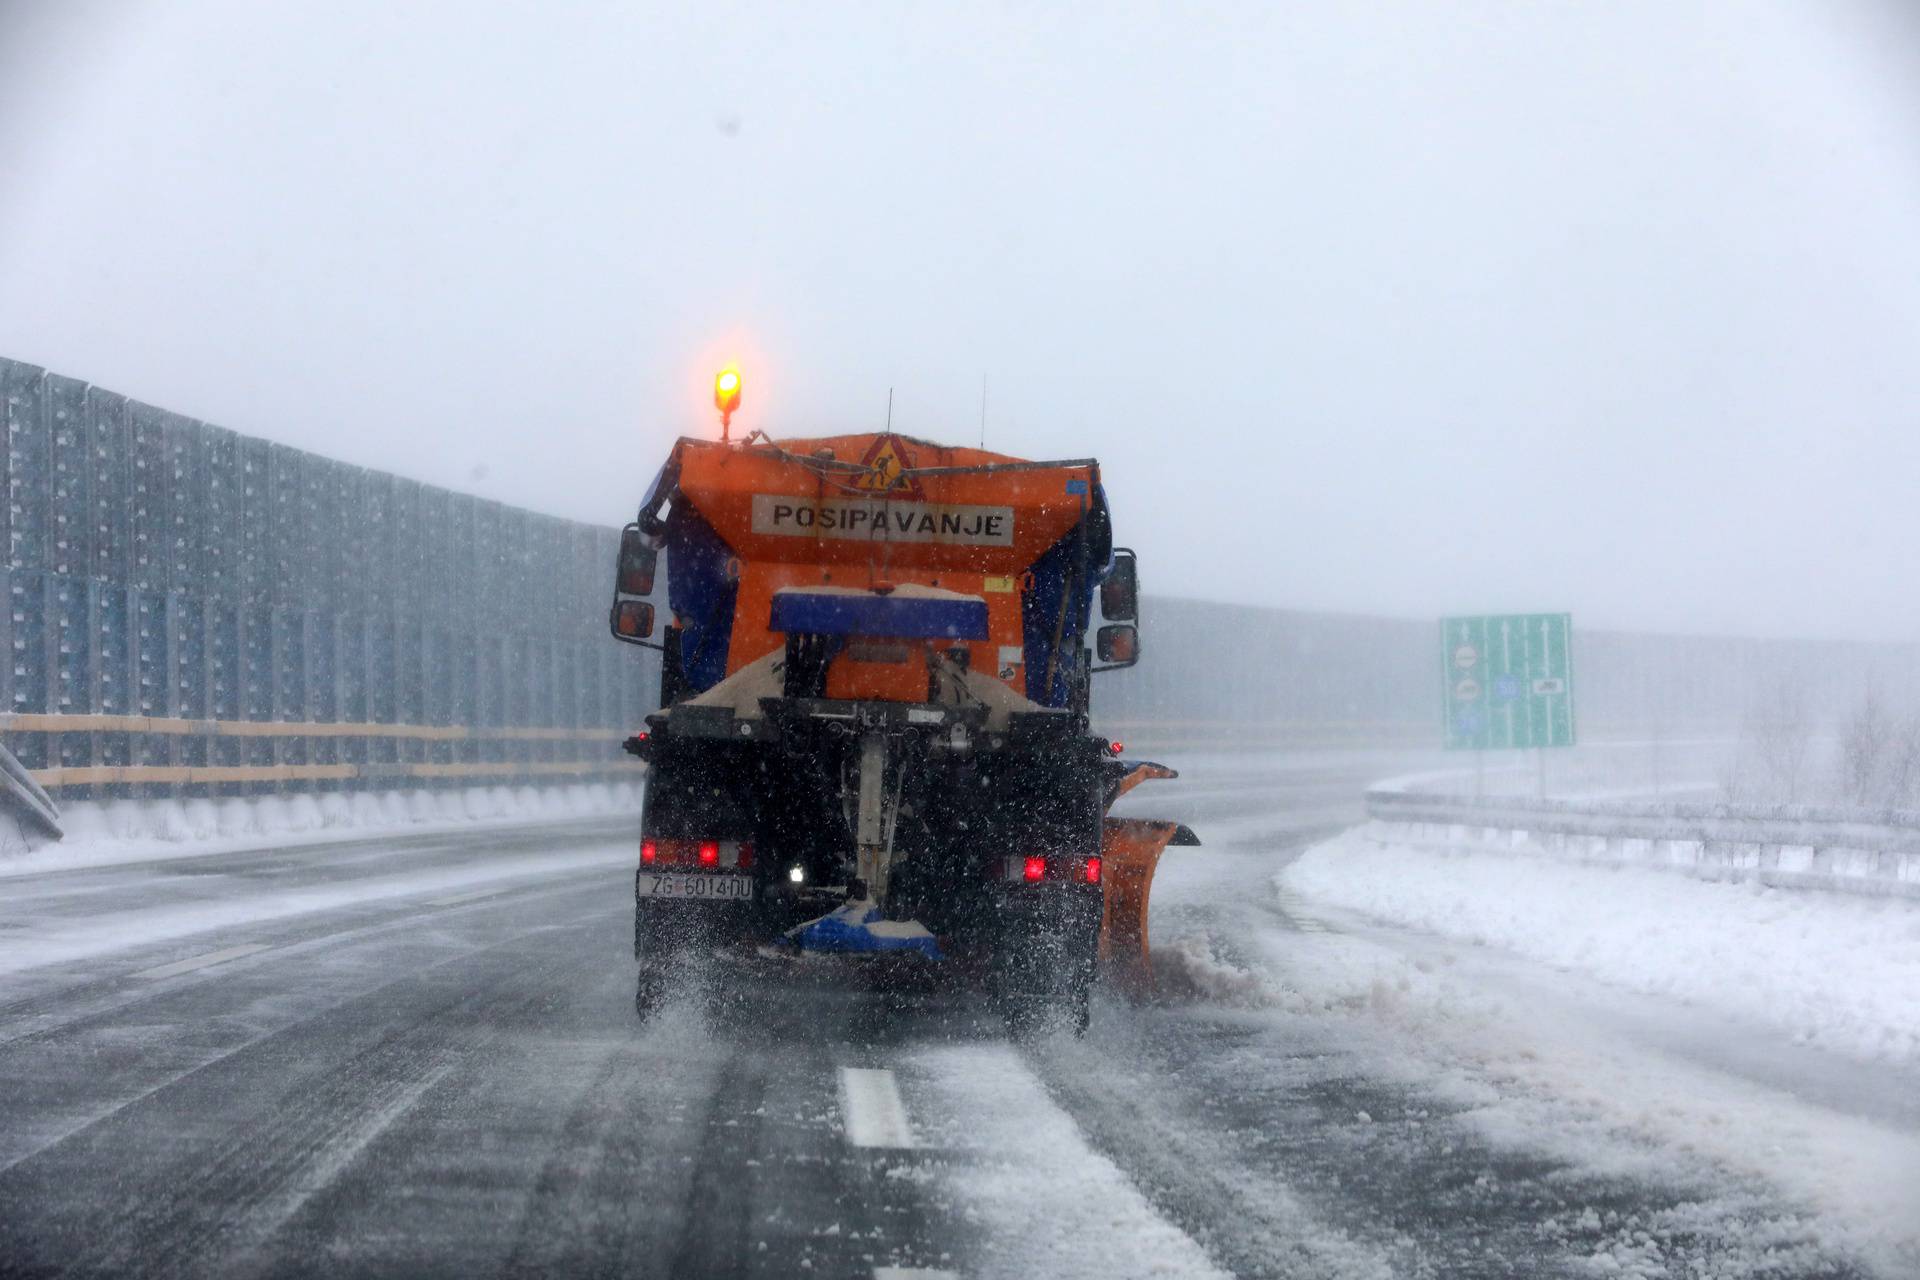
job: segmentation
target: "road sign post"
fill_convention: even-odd
[[[1575,742],[1575,727],[1570,614],[1532,614],[1445,618],[1441,624],[1444,744],[1448,749],[1477,750],[1571,747]]]

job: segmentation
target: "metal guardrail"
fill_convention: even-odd
[[[1679,801],[1608,799],[1538,799],[1508,796],[1465,796],[1376,787],[1365,794],[1366,810],[1388,840],[1418,845],[1479,845],[1605,864],[1630,863],[1684,872],[1705,878],[1880,895],[1920,896],[1920,810],[1851,810],[1827,806],[1757,806]]]
[[[423,780],[638,776],[638,762],[624,756],[617,759],[594,758],[527,761],[424,762],[241,765],[237,766],[97,765],[20,771],[38,787],[51,788],[132,785],[280,784],[290,782],[410,781]],[[51,733],[141,733],[236,738],[341,738],[435,742],[605,742],[610,731],[600,728],[490,727],[328,722],[191,721],[177,718],[94,715],[0,714],[0,731]]]
[[[64,835],[57,806],[38,782],[4,746],[0,746],[0,807],[20,822],[24,831],[33,835],[58,840]]]
[[[1095,729],[1130,742],[1135,741],[1194,749],[1251,750],[1278,750],[1313,747],[1346,747],[1369,748],[1427,746],[1434,733],[1429,722],[1298,717],[1261,722],[1108,714],[1101,689],[1096,692]]]
[[[410,784],[631,772],[618,742],[651,708],[655,655],[611,643],[604,618],[617,530],[548,517],[236,434],[31,366],[0,358],[1,502],[0,735],[40,784],[73,795],[233,794]]]

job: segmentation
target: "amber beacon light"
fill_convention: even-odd
[[[723,443],[728,441],[731,414],[738,408],[741,396],[741,377],[737,367],[729,366],[717,373],[715,381],[714,404],[721,414]]]

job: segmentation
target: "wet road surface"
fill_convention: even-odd
[[[1635,1167],[1592,1162],[1466,1121],[1487,1085],[1397,1063],[1391,1039],[1335,1011],[1237,995],[1171,968],[1157,1005],[1099,1002],[1093,1033],[1014,1043],[974,996],[954,991],[901,1007],[825,982],[792,982],[737,1004],[686,990],[643,1024],[632,1010],[631,871],[636,820],[355,841],[0,879],[0,1275],[1135,1276],[1862,1275],[1862,1263],[1768,1189],[1684,1159]],[[1169,852],[1153,925],[1163,944],[1204,938],[1217,956],[1317,946],[1332,926],[1285,907],[1271,874],[1309,841],[1357,821],[1361,786],[1404,762],[1374,754],[1208,757],[1181,782],[1130,797],[1132,811],[1190,822],[1209,846]]]

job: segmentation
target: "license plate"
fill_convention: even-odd
[[[638,878],[638,896],[680,899],[732,901],[750,901],[754,895],[753,877],[737,875],[671,873],[645,873]]]

